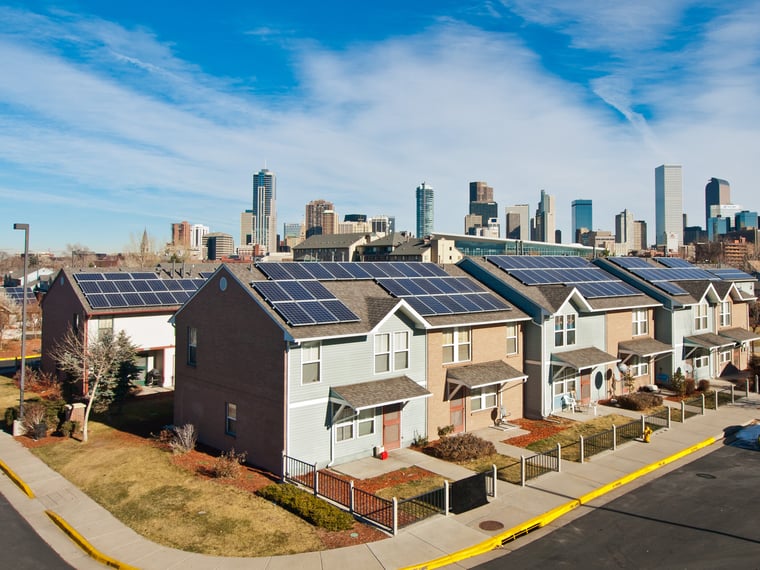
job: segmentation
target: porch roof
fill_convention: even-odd
[[[608,364],[614,364],[620,361],[620,359],[595,347],[589,347],[575,350],[552,354],[552,363],[558,364],[575,369],[579,371],[597,366]]]
[[[740,328],[733,328],[719,331],[719,335],[727,338],[739,343],[751,341],[760,340],[760,335],[748,330]]]
[[[646,357],[667,353],[672,351],[672,346],[668,344],[658,341],[652,338],[643,338],[619,342],[618,345],[618,352],[626,354],[632,354],[637,356]]]
[[[433,394],[407,376],[401,376],[382,380],[370,381],[341,386],[334,386],[330,388],[330,399],[350,407],[358,412],[370,408],[404,402],[415,399],[428,397]]]
[[[457,367],[447,369],[447,380],[452,383],[462,385],[468,388],[473,389],[489,386],[509,381],[528,378],[528,375],[500,360]]]
[[[684,345],[692,347],[707,349],[714,349],[733,345],[736,341],[727,337],[718,335],[711,333],[705,333],[699,335],[684,337]]]

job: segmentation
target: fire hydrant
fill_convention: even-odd
[[[644,430],[643,435],[643,440],[645,443],[649,443],[651,438],[652,430],[648,425]]]

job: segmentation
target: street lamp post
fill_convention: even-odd
[[[23,230],[25,235],[23,274],[23,283],[22,318],[21,341],[21,368],[20,383],[19,406],[19,420],[23,421],[24,417],[24,393],[26,360],[26,348],[25,344],[26,338],[27,289],[28,256],[29,252],[29,223],[14,223],[13,230]]]

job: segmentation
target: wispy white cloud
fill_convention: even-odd
[[[709,176],[728,177],[738,189],[754,184],[749,154],[758,124],[757,41],[746,21],[758,21],[756,8],[722,16],[693,38],[687,50],[636,60],[636,50],[649,55],[677,25],[687,3],[672,3],[661,11],[656,25],[645,25],[654,4],[626,10],[596,3],[567,1],[539,5],[511,1],[508,6],[532,22],[571,34],[576,48],[613,50],[621,56],[591,86],[570,82],[543,68],[540,57],[515,33],[488,33],[465,23],[447,20],[417,35],[333,51],[308,40],[288,45],[298,83],[295,95],[275,100],[235,89],[235,80],[209,76],[193,63],[184,61],[147,29],[133,29],[75,14],[40,15],[0,8],[0,49],[7,72],[0,76],[0,158],[8,167],[0,176],[0,195],[19,212],[24,208],[84,208],[99,217],[114,215],[110,227],[123,237],[147,224],[163,237],[170,222],[185,219],[238,235],[239,212],[250,207],[251,173],[266,164],[278,174],[278,223],[301,220],[305,203],[316,198],[332,199],[340,213],[396,214],[401,229],[414,229],[414,187],[424,180],[436,188],[436,228],[461,232],[467,207],[467,182],[481,178],[494,186],[499,204],[536,203],[541,187],[557,197],[560,225],[568,235],[571,199],[593,198],[596,227],[611,228],[614,214],[627,207],[653,226],[653,168],[663,162],[683,162],[688,192],[696,192]],[[24,186],[24,180],[47,181],[50,187],[32,194]],[[248,33],[267,37],[277,32],[262,28]],[[589,103],[592,93],[611,107]]]

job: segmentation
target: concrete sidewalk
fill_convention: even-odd
[[[45,513],[52,510],[91,544],[93,549],[125,567],[152,569],[233,568],[290,569],[295,567],[307,569],[437,567],[466,560],[468,556],[489,550],[505,533],[545,516],[547,520],[574,509],[580,497],[606,493],[626,482],[620,480],[632,474],[634,478],[690,452],[711,438],[722,439],[726,427],[743,425],[760,418],[760,396],[752,395],[735,403],[673,425],[670,429],[656,431],[650,443],[632,442],[623,445],[613,452],[605,452],[582,464],[563,461],[562,472],[543,475],[523,487],[497,481],[497,496],[484,506],[460,515],[436,516],[402,530],[398,536],[373,543],[326,551],[276,557],[252,558],[223,558],[185,552],[158,545],[129,529],[4,432],[0,436],[0,460],[33,491],[34,498],[30,498],[7,476],[0,477],[0,491],[50,545],[75,568],[103,568],[101,564],[83,552]]]

